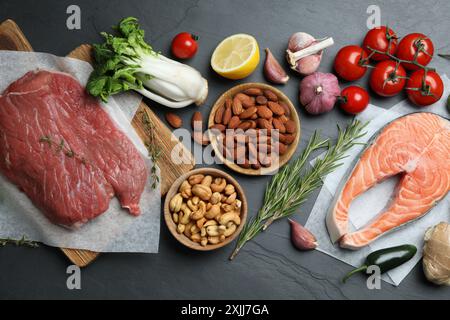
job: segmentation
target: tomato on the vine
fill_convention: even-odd
[[[434,52],[434,47],[432,41],[426,35],[419,33],[411,33],[406,36],[399,42],[396,55],[399,59],[404,60],[412,61],[416,59],[415,61],[425,67],[432,59]],[[418,70],[420,67],[411,63],[402,63],[406,70]]]
[[[378,63],[374,69],[371,73],[369,82],[370,86],[374,92],[381,96],[388,97],[393,96],[401,92],[405,85],[406,81],[406,71],[401,65],[396,62],[392,60],[386,60]]]
[[[175,36],[171,44],[171,48],[172,54],[176,57],[180,59],[187,59],[193,57],[197,51],[198,47],[197,41],[198,39],[197,37],[191,34],[186,32],[182,32]]]
[[[342,90],[340,100],[340,105],[343,110],[351,114],[357,114],[363,111],[368,106],[369,102],[369,96],[368,92],[364,89],[358,86],[350,86]]]
[[[363,43],[363,47],[370,55],[372,49],[383,52],[387,52],[392,55],[394,55],[397,49],[397,35],[392,29],[385,26],[381,26],[372,29],[367,33],[364,39]],[[389,56],[385,54],[375,53],[370,58],[376,61],[380,61],[389,59]]]
[[[343,79],[348,81],[352,81],[357,80],[364,76],[368,68],[365,66],[367,58],[367,54],[361,47],[354,45],[350,45],[344,47],[340,49],[335,58],[334,64],[334,68],[339,77]]]
[[[443,81],[442,80],[438,73],[428,70],[425,74],[425,70],[421,69],[416,71],[411,74],[406,86],[407,95],[410,101],[419,106],[427,106],[432,104],[438,101],[442,96],[444,89]]]

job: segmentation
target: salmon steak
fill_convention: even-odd
[[[440,200],[444,198],[450,189],[450,121],[433,113],[420,112],[407,115],[397,119],[388,124],[373,138],[371,143],[363,151],[359,159],[348,178],[338,192],[337,196],[328,213],[326,220],[327,228],[333,243],[339,242],[341,247],[356,250],[369,244],[379,237],[396,228],[423,216],[433,208]],[[400,179],[393,197],[387,209],[359,230],[349,233],[349,210],[351,202],[357,197],[379,182],[396,175],[400,175]]]

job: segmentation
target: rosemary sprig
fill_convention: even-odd
[[[39,245],[37,242],[29,240],[26,239],[25,236],[22,236],[22,238],[18,240],[10,239],[11,238],[4,239],[0,239],[0,247],[4,247],[5,246],[8,244],[12,244],[18,246],[23,246],[32,248],[36,248],[40,246]]]
[[[366,125],[357,120],[354,120],[343,132],[338,125],[338,137],[336,142],[333,146],[328,139],[322,140],[317,132],[314,133],[301,155],[294,161],[284,167],[273,177],[265,191],[264,202],[262,207],[254,218],[245,225],[240,235],[235,249],[230,257],[230,261],[236,256],[245,243],[253,239],[259,232],[264,230],[272,223],[278,219],[290,216],[306,201],[308,196],[316,189],[322,185],[324,177],[342,164],[340,161],[345,157],[345,153],[352,147],[357,144],[356,140],[364,135],[363,129]],[[324,157],[317,160],[309,171],[303,174],[302,173],[307,160],[312,152],[325,147],[328,149]]]
[[[161,150],[157,147],[156,143],[155,132],[155,128],[153,124],[150,120],[147,113],[144,111],[140,112],[142,122],[144,126],[144,130],[148,139],[144,143],[148,151],[150,158],[152,162],[152,166],[150,172],[152,182],[151,186],[154,190],[159,182],[159,177],[157,174],[157,167],[156,163],[159,158],[161,154]]]

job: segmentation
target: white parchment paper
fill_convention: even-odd
[[[137,217],[130,215],[126,210],[121,208],[117,198],[112,198],[108,211],[76,230],[70,230],[53,224],[35,207],[24,193],[18,191],[17,187],[0,174],[0,238],[7,238],[18,239],[25,235],[29,239],[42,242],[51,246],[92,250],[98,252],[137,252],[158,253],[161,199],[159,186],[156,190],[151,189],[149,181],[142,195],[140,203],[141,215]],[[9,84],[22,76],[29,71],[37,69],[51,70],[69,73],[80,81],[82,85],[86,84],[92,68],[89,63],[75,59],[58,57],[50,54],[40,53],[0,51],[0,92],[4,91]],[[131,125],[131,121],[138,107],[141,100],[140,96],[130,93],[126,93],[109,99],[108,103],[103,105],[106,111],[122,131],[127,135],[144,157],[149,168],[151,167],[151,161],[147,154],[147,150]]]
[[[356,146],[349,153],[342,166],[325,178],[324,184],[308,219],[306,226],[317,237],[319,245],[318,250],[356,267],[361,265],[369,253],[382,248],[405,244],[413,244],[418,248],[418,252],[413,259],[401,266],[386,273],[381,279],[398,286],[422,257],[423,237],[427,228],[440,222],[450,220],[450,194],[443,199],[425,216],[415,221],[405,225],[381,237],[368,246],[357,251],[346,250],[332,244],[325,223],[325,218],[336,193],[341,180],[346,180],[348,176],[347,172],[355,165],[354,161],[365,146]],[[371,105],[361,114],[356,117],[363,121],[371,120],[366,130],[367,134],[359,141],[366,142],[379,130],[386,124],[403,115],[419,111],[432,112],[448,118],[450,116],[445,106],[449,91],[450,80],[444,74],[443,79],[445,91],[441,100],[431,106],[420,109],[411,105],[406,99],[388,110]],[[358,229],[365,225],[373,218],[385,209],[392,197],[398,178],[392,178],[377,185],[354,200],[350,208],[350,226],[353,230]]]

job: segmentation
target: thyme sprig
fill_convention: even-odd
[[[338,137],[336,142],[333,146],[328,139],[321,139],[319,133],[315,132],[309,141],[306,147],[298,158],[281,169],[272,179],[268,185],[265,192],[263,205],[256,216],[245,225],[240,235],[235,249],[230,257],[230,261],[235,257],[243,246],[260,232],[264,230],[276,220],[292,215],[300,205],[304,203],[312,192],[323,184],[323,178],[342,164],[341,160],[346,157],[345,153],[357,143],[357,140],[366,133],[362,131],[366,125],[357,120],[353,120],[344,131],[338,125]],[[304,167],[308,159],[313,152],[323,148],[327,148],[327,152],[313,164],[312,168],[304,172]]]
[[[23,246],[32,248],[36,248],[40,246],[39,245],[37,242],[29,240],[26,239],[25,236],[22,236],[22,238],[17,240],[11,239],[10,238],[4,239],[0,239],[0,247],[3,247],[9,244],[11,244],[17,246]]]
[[[160,180],[157,171],[157,167],[156,163],[161,155],[161,151],[156,144],[155,129],[154,125],[150,120],[147,113],[143,109],[140,113],[142,123],[144,126],[144,130],[148,139],[144,143],[148,151],[150,158],[152,162],[152,166],[150,170],[151,179],[152,183],[151,186],[154,190],[158,184]]]
[[[58,152],[64,152],[64,154],[68,157],[72,158],[76,156],[76,154],[70,147],[66,146],[65,142],[62,138],[59,143],[54,142],[52,139],[49,135],[44,135],[46,136],[42,136],[39,140],[39,142],[48,144],[50,148],[55,145],[55,150]],[[81,156],[81,160],[84,164],[85,163],[85,159]]]

